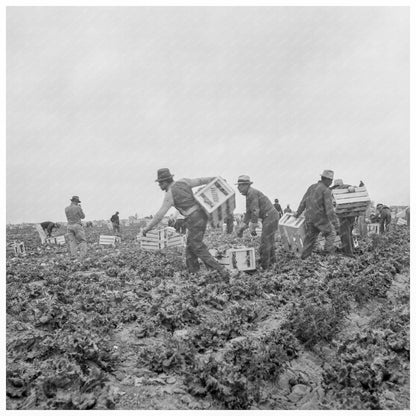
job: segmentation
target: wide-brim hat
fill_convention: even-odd
[[[238,178],[237,183],[235,183],[235,185],[244,184],[252,184],[253,182],[251,181],[249,176],[245,175],[240,175]]]
[[[174,175],[171,174],[168,168],[162,168],[157,171],[157,179],[154,181],[159,182],[160,182],[172,179]]]
[[[334,171],[330,170],[324,170],[321,175],[321,177],[322,177],[333,180],[334,176]]]
[[[81,203],[81,202],[78,196],[72,196],[71,201],[79,203]]]

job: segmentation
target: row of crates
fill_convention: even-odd
[[[147,233],[145,237],[141,235],[137,235],[137,240],[140,244],[140,248],[146,250],[160,250],[165,248],[176,247],[180,248],[185,246],[185,237],[177,233],[173,227],[166,227],[162,229],[152,230]]]
[[[26,254],[24,242],[20,242],[14,241],[16,242],[9,243],[7,244],[6,249],[6,253],[13,256],[18,257],[16,256],[24,255]]]
[[[295,218],[294,214],[289,213],[285,213],[279,221],[279,234],[284,245],[287,250],[300,254],[303,249],[303,244],[306,234],[304,217]],[[380,231],[379,224],[367,224],[367,235],[375,234],[379,234]],[[323,248],[325,240],[320,234],[317,241],[317,248]],[[336,236],[335,245],[337,247],[341,247],[341,241],[339,236]],[[354,237],[354,246],[358,246],[358,240]]]

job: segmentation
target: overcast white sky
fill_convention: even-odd
[[[250,174],[255,187],[273,199],[277,197],[283,206],[297,207],[307,187],[318,180],[323,169],[334,169],[335,177],[353,185],[364,180],[373,201],[392,205],[404,205],[410,203],[409,66],[409,9],[405,7],[317,7],[295,7],[11,7],[7,8],[7,66],[6,219],[8,223],[51,221],[65,221],[64,209],[72,195],[79,195],[88,220],[107,219],[118,209],[122,219],[137,213],[141,216],[154,214],[161,205],[163,194],[155,182],[157,168],[168,167],[176,178],[220,175],[233,185],[240,174]],[[237,192],[237,212],[244,212],[246,200]]]

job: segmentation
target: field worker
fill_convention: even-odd
[[[320,232],[325,239],[324,251],[330,254],[334,253],[335,249],[334,243],[335,243],[336,230],[339,226],[339,221],[335,213],[332,198],[332,194],[329,188],[332,182],[334,174],[333,170],[324,170],[319,181],[308,188],[300,203],[295,215],[297,219],[305,210],[305,220],[306,234],[301,258],[305,259],[310,256],[315,245]]]
[[[112,224],[114,232],[119,234],[120,232],[120,224],[119,213],[118,211],[113,215],[111,216],[110,220]]]
[[[234,217],[233,213],[230,213],[225,217],[224,222],[226,225],[226,232],[227,234],[231,234],[233,232],[234,226]]]
[[[82,226],[81,220],[85,218],[85,215],[80,205],[81,201],[80,201],[78,196],[73,196],[71,199],[71,204],[65,208],[65,213],[67,218],[68,226],[67,225],[68,233],[69,243],[71,255],[75,257],[77,254],[77,246],[79,243],[80,249],[80,258],[82,259],[86,256],[87,250],[87,246],[85,232]]]
[[[55,227],[57,229],[61,226],[58,224],[50,221],[46,221],[41,223],[40,224],[42,228],[45,232],[48,238],[52,236],[52,231]]]
[[[259,250],[260,254],[260,264],[263,269],[269,268],[271,264],[276,263],[275,244],[275,234],[278,228],[279,214],[269,199],[262,192],[250,186],[252,183],[249,176],[245,175],[240,175],[236,184],[240,193],[246,197],[246,213],[242,224],[237,231],[237,235],[241,237],[245,229],[249,228],[252,235],[256,235],[256,229],[258,226],[258,220],[262,219],[262,232]]]
[[[184,178],[174,181],[169,169],[165,168],[158,169],[156,182],[158,182],[160,189],[166,193],[161,207],[147,226],[142,231],[143,237],[162,220],[169,209],[173,206],[185,217],[186,226],[188,229],[188,234],[186,242],[186,265],[189,272],[194,273],[198,272],[200,268],[198,257],[204,263],[207,268],[217,270],[222,277],[228,277],[228,273],[225,268],[221,265],[212,257],[203,241],[204,234],[207,226],[208,217],[196,200],[192,191],[193,187],[205,185],[212,181],[216,177],[207,177],[192,179]]]
[[[389,207],[379,203],[376,207],[378,215],[380,226],[380,233],[383,233],[389,230],[389,226],[391,222],[391,211]]]
[[[292,209],[291,209],[289,204],[286,205],[288,206],[284,209],[284,213],[292,213]]]
[[[278,212],[280,217],[284,216],[283,215],[283,213],[280,203],[279,205],[279,201],[280,200],[276,199],[274,201],[274,206],[277,211]]]
[[[349,257],[354,257],[353,250],[353,237],[352,232],[355,221],[356,216],[351,215],[349,216],[345,216],[339,217],[340,227],[340,235],[342,246],[342,250],[345,255]],[[351,187],[351,185],[344,184],[342,179],[335,179],[333,186],[329,189],[347,189]]]

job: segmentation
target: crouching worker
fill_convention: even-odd
[[[212,181],[215,177],[207,177],[192,179],[185,178],[174,181],[173,176],[167,168],[158,169],[156,182],[158,182],[160,189],[166,193],[161,207],[147,226],[142,231],[143,237],[162,220],[169,209],[173,206],[184,216],[188,234],[186,245],[186,265],[189,272],[194,273],[198,271],[200,267],[198,257],[203,262],[208,269],[217,270],[222,277],[227,277],[228,273],[225,268],[221,265],[212,257],[203,241],[204,234],[207,226],[208,217],[196,200],[193,193],[192,188],[198,186],[205,185]]]
[[[85,218],[85,215],[80,205],[81,201],[80,201],[78,196],[73,196],[71,199],[71,204],[65,208],[65,212],[67,219],[68,223],[67,227],[71,256],[75,257],[77,253],[77,246],[79,243],[80,249],[80,258],[82,259],[86,256],[87,250],[87,244],[86,239],[85,232],[83,228],[81,220]]]

